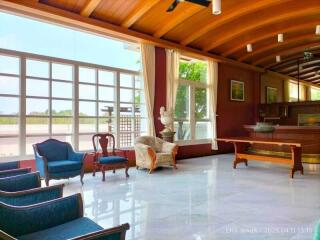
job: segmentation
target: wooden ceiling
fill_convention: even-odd
[[[316,25],[320,25],[320,0],[222,0],[222,13],[218,15],[211,15],[211,5],[207,8],[187,2],[181,2],[173,12],[167,14],[166,10],[173,0],[37,0],[23,1],[19,0],[5,1],[0,0],[0,2],[11,2],[35,8],[41,8],[45,5],[44,10],[59,9],[93,20],[110,24],[123,33],[127,29],[128,33],[143,38],[181,48],[185,50],[191,50],[209,57],[214,56],[220,60],[226,58],[235,61],[255,66],[261,69],[271,69],[280,73],[296,75],[276,67],[277,65],[294,64],[294,59],[302,57],[305,50],[312,52],[320,50],[320,36],[315,34]],[[312,69],[318,70],[311,67],[304,77],[306,81],[316,81],[311,76]],[[276,36],[280,33],[284,33],[284,42],[278,44]],[[252,43],[253,51],[248,53],[245,46]],[[282,62],[277,64],[275,58],[277,54],[281,56]]]

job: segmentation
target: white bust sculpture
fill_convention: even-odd
[[[172,111],[165,111],[165,107],[161,106],[163,107],[160,107],[160,119],[161,123],[165,126],[164,130],[162,132],[164,133],[169,132],[173,132],[172,128],[172,124],[174,120],[173,119],[173,115]]]

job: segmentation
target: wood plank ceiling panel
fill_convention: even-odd
[[[87,1],[88,0],[76,0],[78,1],[70,0],[41,0],[38,2],[45,4],[55,7],[59,8],[76,13],[80,13],[80,12],[85,5]]]

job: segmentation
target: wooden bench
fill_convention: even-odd
[[[247,137],[225,137],[223,138],[218,138],[217,141],[220,141],[234,144],[235,154],[235,158],[233,162],[233,168],[235,169],[238,163],[244,162],[247,167],[248,165],[248,160],[271,162],[282,164],[291,165],[291,170],[290,175],[293,179],[295,171],[300,171],[303,175],[303,166],[301,160],[301,149],[305,146],[315,145],[318,143],[310,142],[305,142],[287,139],[266,139]],[[289,146],[291,150],[291,158],[283,157],[280,156],[264,155],[249,153],[247,151],[248,145],[252,144],[259,144],[276,145],[280,145]]]

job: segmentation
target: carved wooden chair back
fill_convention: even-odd
[[[99,133],[94,135],[93,135],[92,139],[94,150],[96,153],[98,150],[98,146],[95,144],[99,144],[100,148],[101,148],[102,154],[103,157],[107,157],[109,155],[108,150],[108,146],[111,146],[113,155],[115,155],[115,138],[113,134],[107,133],[101,134],[103,133]]]

